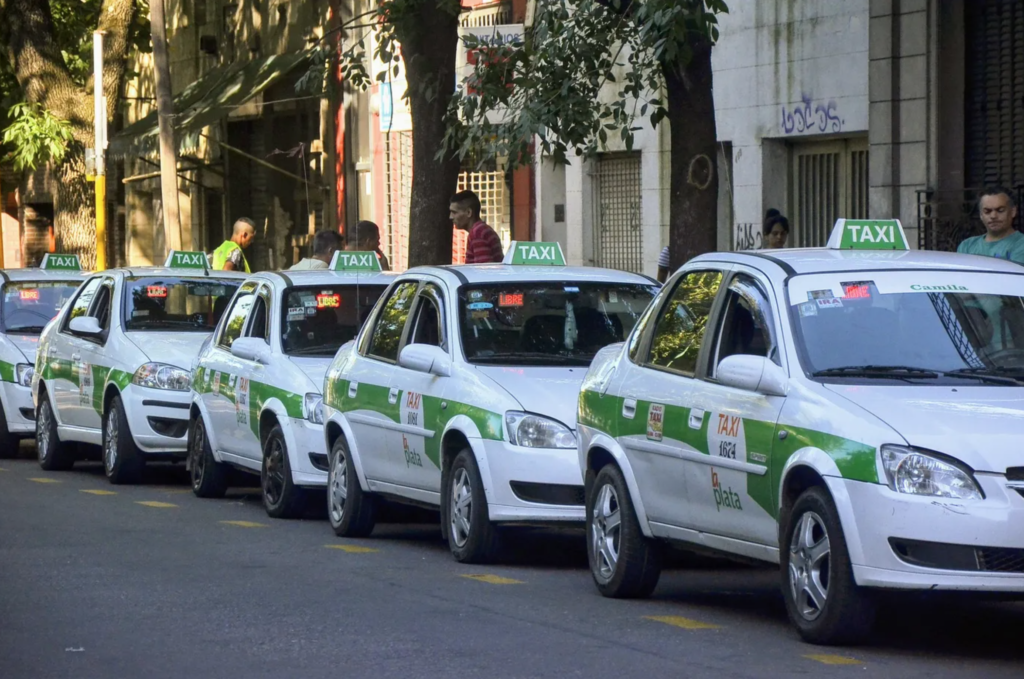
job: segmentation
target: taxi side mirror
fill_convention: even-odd
[[[770,396],[785,396],[788,392],[788,378],[780,367],[767,358],[760,356],[740,354],[725,357],[718,365],[716,376],[719,383],[736,388],[759,393]]]
[[[451,372],[451,361],[446,352],[439,347],[432,345],[414,343],[406,346],[401,351],[398,362],[401,367],[420,372],[432,374],[438,376],[449,376]]]
[[[94,336],[103,334],[103,330],[98,321],[95,317],[87,316],[79,316],[70,320],[68,327],[70,332],[77,335]]]
[[[253,361],[263,364],[269,363],[271,353],[270,348],[266,341],[262,338],[254,337],[239,337],[232,342],[230,350],[232,355],[244,360]]]

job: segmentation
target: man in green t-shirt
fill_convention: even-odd
[[[1016,230],[1013,224],[1017,214],[1016,202],[1011,192],[1003,187],[991,187],[983,191],[979,200],[979,212],[987,233],[964,240],[957,249],[958,253],[988,256],[1011,260],[1024,265],[1024,235]]]

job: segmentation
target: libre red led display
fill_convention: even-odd
[[[865,284],[844,285],[844,291],[846,299],[866,299],[871,297],[870,292],[869,285]]]
[[[38,289],[32,289],[30,290],[20,290],[20,299],[24,301],[37,301],[40,297]]]
[[[499,306],[504,307],[522,307],[524,304],[524,297],[523,293],[499,293]]]
[[[167,288],[164,286],[147,286],[147,296],[151,298],[166,298],[168,294]]]
[[[341,298],[340,294],[319,294],[316,296],[317,308],[340,308]]]

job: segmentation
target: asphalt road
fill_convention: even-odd
[[[268,519],[254,489],[235,490],[224,500],[199,500],[190,493],[182,467],[150,468],[144,486],[110,487],[98,465],[80,465],[68,473],[44,473],[33,460],[0,460],[0,675],[3,679],[213,677],[332,677],[472,678],[541,677],[854,677],[1022,677],[1024,604],[897,600],[886,606],[877,635],[868,646],[838,649],[803,645],[787,624],[774,570],[690,557],[678,558],[649,601],[610,601],[598,596],[587,571],[582,532],[520,529],[509,536],[512,547],[500,566],[463,566],[452,561],[435,523],[383,523],[368,540],[338,540],[321,515],[295,522]]]

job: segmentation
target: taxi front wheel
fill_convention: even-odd
[[[586,526],[588,542],[588,559],[594,581],[602,595],[613,598],[636,598],[649,596],[657,586],[661,570],[661,548],[659,544],[643,535],[621,470],[614,464],[608,464],[600,470],[587,496],[586,511]]]
[[[61,442],[57,430],[56,420],[48,396],[44,393],[40,393],[41,403],[37,411],[36,430],[38,460],[41,468],[47,471],[63,471],[71,469],[75,460],[74,452],[69,444]]]
[[[842,528],[834,502],[825,488],[816,485],[801,494],[788,514],[780,550],[783,594],[789,618],[805,641],[822,645],[853,644],[865,640],[874,622],[875,604],[870,594],[856,585]]]
[[[374,496],[362,490],[347,446],[343,436],[339,436],[332,448],[330,456],[327,499],[329,520],[336,535],[340,537],[366,537],[372,532],[376,519],[377,502]]]
[[[294,484],[282,428],[278,425],[271,430],[265,442],[261,477],[262,492],[265,509],[269,517],[287,519],[301,517],[306,507],[307,495],[304,490]]]
[[[114,484],[133,484],[141,481],[145,463],[141,453],[135,443],[131,433],[120,397],[114,396],[105,414],[102,441],[104,469],[108,480]]]
[[[444,476],[442,484],[443,490],[442,497],[444,502],[442,520],[445,526],[451,551],[456,560],[463,563],[483,564],[493,561],[500,550],[498,530],[489,519],[488,507],[481,477],[474,455],[469,448],[465,448],[456,457]]]
[[[188,441],[188,455],[187,462],[193,494],[201,498],[222,498],[226,493],[228,486],[227,480],[228,474],[228,468],[214,459],[203,419],[201,415],[192,420],[190,433]]]

